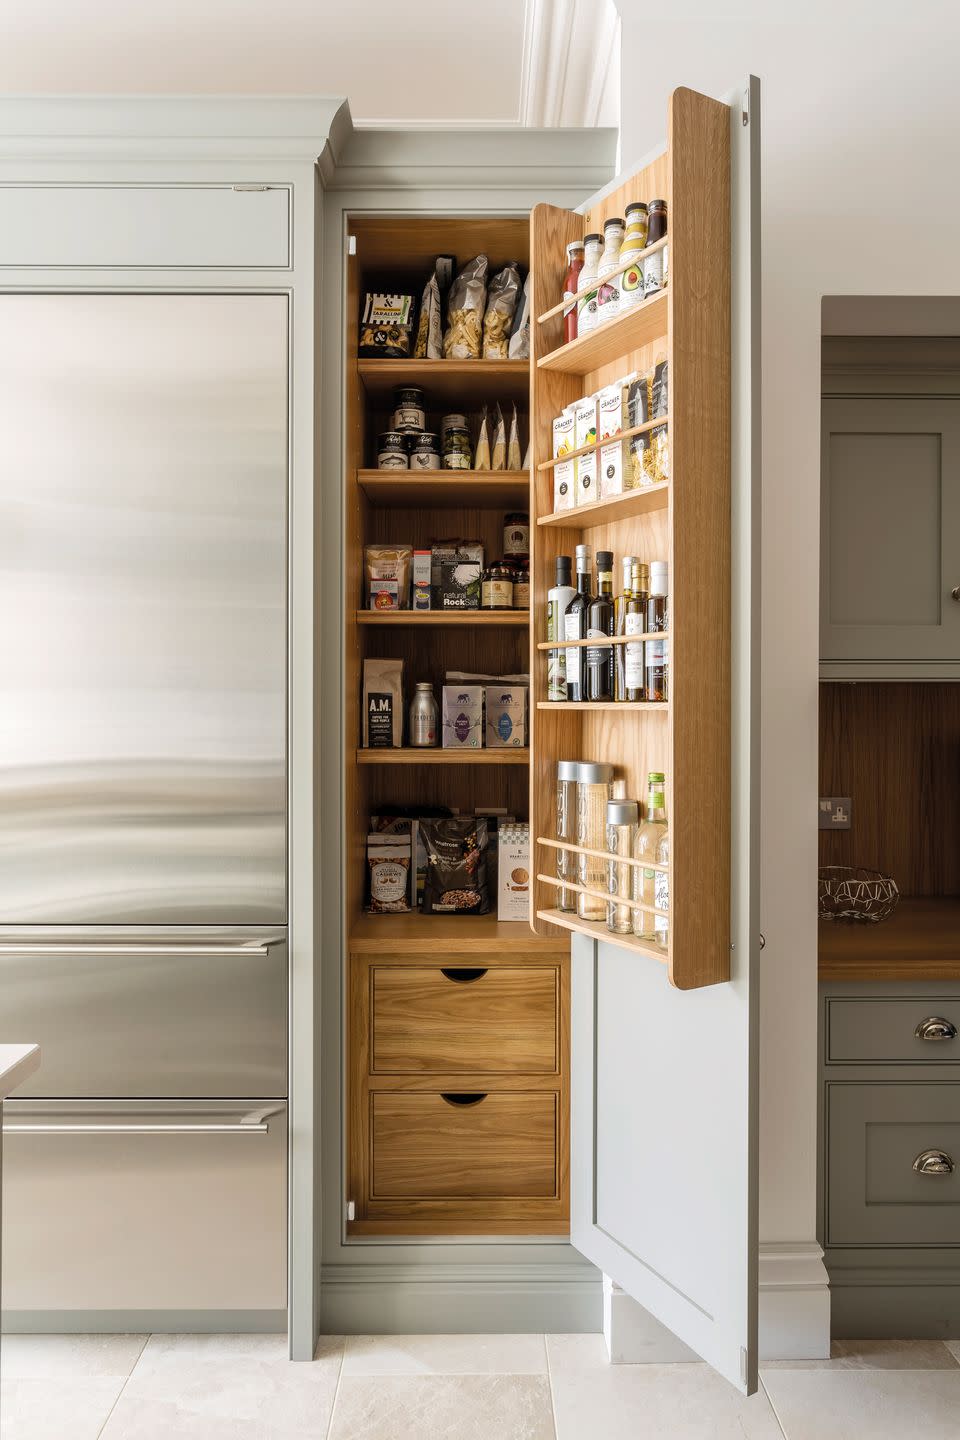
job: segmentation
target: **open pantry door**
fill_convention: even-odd
[[[721,972],[683,979],[680,954],[671,954],[670,985],[662,961],[587,934],[573,935],[571,1172],[572,1242],[588,1259],[732,1383],[749,1395],[757,1387],[757,1169],[757,963],[760,944],[758,896],[759,312],[759,81],[752,79],[729,103],[731,182],[731,493],[729,701],[729,809],[716,826],[715,840],[722,849],[729,824],[730,915],[714,908],[724,952],[729,944],[729,979]],[[695,881],[687,896],[676,894],[677,870],[670,869],[670,925],[679,924],[679,906],[700,903]],[[684,819],[670,814],[674,867],[685,842]],[[678,460],[671,480],[677,505],[691,477]],[[681,156],[672,157],[673,205],[680,204]],[[669,289],[685,284],[680,255],[673,254]],[[681,588],[683,551],[675,534],[670,552]],[[673,99],[671,147],[682,145],[678,119],[677,93]],[[667,763],[678,758],[678,714],[667,750]],[[708,725],[694,716],[702,745],[709,745]],[[680,328],[673,332],[674,361],[679,362]],[[680,675],[670,705],[681,705]],[[596,228],[597,207],[590,202],[591,228]],[[586,736],[599,748],[600,731]]]

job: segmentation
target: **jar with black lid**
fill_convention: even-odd
[[[485,610],[511,610],[514,604],[514,578],[511,569],[497,560],[485,569],[481,578],[481,608]]]
[[[425,430],[425,400],[423,388],[415,386],[397,386],[394,390],[394,402],[393,429],[402,432],[413,432]]]
[[[422,431],[409,437],[410,445],[410,457],[409,464],[411,469],[420,471],[429,470],[438,470],[440,466],[440,452],[437,433]]]
[[[377,452],[377,468],[382,469],[409,469],[408,452],[405,437],[401,432],[394,430],[383,433],[378,437]]]
[[[530,588],[529,571],[526,567],[514,568],[513,576],[514,580],[513,599],[514,609],[530,610]]]
[[[523,567],[529,565],[529,516],[527,512],[512,512],[505,515],[504,522],[504,559],[506,563]]]
[[[663,288],[667,281],[667,250],[665,246],[653,254],[644,256],[643,265],[644,295],[651,295]],[[665,199],[653,199],[649,205],[649,220],[647,242],[648,247],[666,238],[667,232],[667,203]]]

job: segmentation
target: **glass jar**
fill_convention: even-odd
[[[665,285],[667,275],[666,246],[652,254],[645,257],[643,263],[644,295],[648,296],[658,291]],[[667,202],[663,198],[650,201],[649,212],[648,247],[667,236]]]
[[[483,571],[481,579],[481,610],[508,610],[513,608],[514,601],[513,586],[513,572],[506,566],[498,562],[494,562]]]
[[[438,470],[440,466],[440,455],[438,438],[435,432],[422,431],[412,436],[409,464],[411,470]]]
[[[513,603],[515,609],[524,610],[530,610],[530,589],[529,570],[525,568],[514,569]]]
[[[633,860],[639,816],[638,801],[625,799],[608,800],[606,812],[607,832],[607,847],[611,855]],[[608,888],[610,894],[624,900],[633,899],[633,865],[611,861],[608,868]],[[632,905],[610,902],[607,907],[607,928],[615,934],[633,934],[633,909]]]
[[[556,840],[577,844],[577,778],[580,762],[570,761],[559,761],[557,767],[556,815]],[[577,867],[575,851],[557,850],[556,877],[562,881],[575,880]],[[577,895],[575,891],[562,887],[558,892],[558,904],[561,911],[573,913],[577,908]]]
[[[648,223],[648,209],[644,202],[633,202],[626,207],[626,228],[619,255],[619,264],[623,265],[638,259],[647,245]],[[624,270],[616,281],[619,292],[619,310],[623,312],[644,298],[643,270],[641,261]]]
[[[396,386],[394,392],[393,429],[402,432],[411,432],[422,431],[425,427],[425,400],[423,388],[413,386]]]
[[[529,514],[525,512],[509,512],[504,519],[504,561],[508,564],[526,567],[529,562]]]
[[[616,278],[608,281],[605,277],[618,268],[620,251],[625,232],[623,217],[612,217],[604,223],[604,246],[598,266],[597,323],[600,324],[616,317],[618,310],[619,288]]]
[[[377,455],[377,467],[381,469],[405,469],[409,468],[408,452],[403,434],[393,429],[378,436]]]
[[[580,762],[577,772],[577,842],[579,846],[599,852],[606,851],[606,806],[610,798],[613,766],[606,763]],[[580,918],[590,921],[605,921],[607,912],[607,862],[596,856],[578,854],[577,877],[579,884],[598,894],[577,893],[577,911]]]
[[[463,421],[463,417],[444,417],[442,424],[442,454],[443,468],[451,470],[470,470],[472,466],[472,449],[469,431],[464,421],[462,425],[446,424],[447,420],[458,420]]]

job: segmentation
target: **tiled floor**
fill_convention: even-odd
[[[315,1364],[289,1364],[281,1336],[6,1336],[2,1341],[1,1440],[327,1440],[721,1440],[956,1440],[960,1433],[960,1342],[841,1342],[828,1362],[778,1362],[762,1367],[760,1392],[747,1401],[703,1364],[609,1366],[600,1335],[359,1337],[323,1340]]]

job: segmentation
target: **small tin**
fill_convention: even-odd
[[[378,438],[377,453],[377,467],[381,469],[409,469],[409,464],[407,446],[403,434],[396,430],[392,430],[383,433]]]
[[[425,401],[423,388],[414,386],[397,386],[394,391],[393,430],[404,432],[422,431],[425,427]]]
[[[439,470],[441,465],[440,453],[437,434],[433,432],[422,431],[410,437],[411,443],[410,447],[409,464],[411,470]]]

